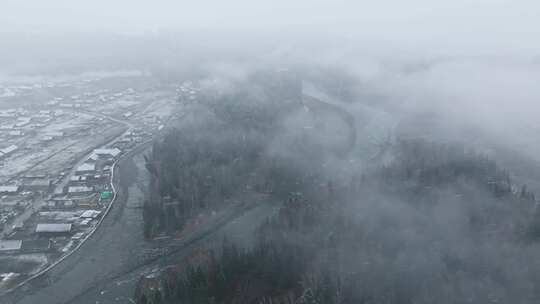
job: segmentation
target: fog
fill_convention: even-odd
[[[254,192],[277,204],[266,223],[237,225],[282,245],[294,242],[315,252],[300,257],[312,263],[301,270],[302,294],[320,287],[306,278],[318,271],[328,271],[351,283],[343,289],[364,290],[354,284],[365,283],[364,303],[455,303],[532,302],[539,298],[540,272],[537,260],[540,221],[535,194],[540,194],[540,85],[540,2],[531,0],[380,1],[312,0],[149,1],[135,0],[0,0],[0,108],[58,106],[75,116],[78,107],[88,107],[71,119],[89,120],[103,129],[93,133],[92,127],[79,128],[89,139],[82,150],[90,152],[101,132],[109,138],[140,135],[148,147],[125,166],[140,166],[135,178],[139,189],[123,188],[122,196],[137,195],[141,215],[140,243],[158,247],[181,239],[184,227],[207,220]],[[74,287],[65,295],[65,303],[106,287],[112,274],[88,274],[93,286]],[[8,176],[9,162],[0,168],[10,182],[21,174]],[[127,128],[117,135],[104,121]],[[147,272],[131,269],[134,278],[151,276]],[[66,158],[77,154],[64,147],[44,161],[67,150]],[[9,136],[4,137],[21,146],[29,143]],[[297,285],[286,292],[299,296]],[[127,240],[118,247],[132,245]],[[335,261],[327,257],[337,252]],[[35,95],[26,92],[36,87]]]
[[[414,120],[417,115],[435,116],[442,127],[430,131],[444,133],[430,135],[448,140],[464,140],[488,153],[500,145],[536,160],[540,147],[534,136],[540,128],[538,121],[540,91],[537,80],[540,75],[540,42],[537,38],[540,33],[540,4],[534,0],[512,1],[507,0],[409,1],[332,1],[328,0],[274,1],[233,0],[229,1],[126,1],[3,0],[0,6],[0,82],[34,81],[38,79],[56,79],[107,72],[134,71],[168,75],[203,74],[201,83],[226,86],[232,80],[242,79],[252,71],[263,68],[275,69],[305,67],[340,71],[350,78],[350,90],[354,98],[383,106],[398,121]]]
[[[375,2],[361,1],[302,0],[298,1],[250,1],[246,0],[220,1],[180,1],[164,0],[156,2],[139,0],[133,1],[123,0],[107,1],[103,0],[85,1],[50,0],[46,2],[35,0],[26,1],[4,0],[0,13],[0,31],[6,33],[57,33],[76,32],[131,34],[145,34],[167,30],[204,29],[210,30],[237,29],[252,31],[270,31],[277,35],[293,31],[304,32],[319,36],[326,33],[348,38],[357,43],[388,43],[400,49],[423,53],[494,53],[535,52],[539,44],[533,37],[539,33],[537,17],[540,7],[535,0],[523,0],[518,2],[506,0],[477,0],[439,1],[417,0],[404,2],[388,0]]]

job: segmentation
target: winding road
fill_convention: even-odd
[[[139,147],[134,151],[122,157],[118,164],[114,182],[117,189],[117,199],[109,212],[93,235],[75,252],[49,271],[10,293],[0,298],[0,303],[11,304],[46,304],[89,303],[93,304],[112,303],[135,303],[130,297],[139,278],[156,270],[176,263],[191,253],[196,247],[211,243],[220,242],[225,236],[232,241],[249,244],[256,228],[269,216],[276,213],[279,205],[272,202],[247,202],[231,207],[228,211],[214,219],[208,224],[190,233],[180,240],[169,240],[166,245],[147,242],[143,236],[142,206],[146,196],[149,179],[143,156],[151,149],[149,144]]]
[[[277,209],[270,204],[264,204],[241,206],[232,209],[227,215],[205,228],[194,232],[180,241],[171,243],[169,247],[164,248],[143,240],[143,224],[141,208],[144,198],[149,176],[144,166],[143,154],[147,152],[148,147],[143,147],[131,155],[123,157],[118,167],[118,199],[108,215],[94,235],[84,243],[80,249],[44,275],[0,299],[2,303],[54,304],[67,303],[133,303],[129,297],[133,292],[136,281],[141,275],[151,272],[157,268],[174,263],[178,259],[189,253],[191,249],[207,241],[220,241],[225,235],[242,239],[249,238],[253,233],[245,227],[254,227]]]

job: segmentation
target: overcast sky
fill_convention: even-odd
[[[0,33],[73,32],[106,32],[135,34],[166,30],[187,30],[196,35],[195,46],[159,43],[151,39],[137,39],[131,44],[120,39],[98,39],[80,35],[38,38],[34,35],[4,35],[10,39],[23,37],[22,42],[9,44],[6,37],[0,49],[0,74],[5,70],[23,73],[36,72],[39,63],[45,72],[51,66],[74,66],[86,60],[96,69],[121,67],[135,63],[137,67],[151,65],[177,67],[182,59],[191,62],[192,57],[185,55],[187,48],[198,54],[207,48],[214,49],[221,43],[228,43],[242,50],[254,45],[275,56],[280,64],[287,61],[291,62],[338,63],[359,75],[363,81],[402,102],[409,101],[414,104],[444,106],[445,112],[455,106],[456,102],[468,109],[467,114],[474,113],[471,121],[480,121],[487,125],[508,125],[508,117],[514,117],[516,122],[536,123],[540,97],[537,82],[540,72],[540,0],[270,0],[0,0]],[[250,43],[234,35],[213,35],[211,39],[200,38],[201,29],[229,29],[252,30],[248,39],[258,38],[275,48],[259,47],[264,43]],[[291,40],[302,46],[299,51],[285,43],[281,44],[266,41],[268,31],[276,33],[279,38],[291,33],[310,33]],[[419,68],[408,76],[397,72],[388,61],[429,63],[428,67]],[[326,37],[318,44],[310,44],[305,41],[319,35]],[[242,61],[248,58],[260,60],[258,51],[253,51],[257,56],[244,55]],[[540,156],[540,143],[534,153]],[[237,61],[232,70],[240,70]],[[523,112],[508,115],[510,110]],[[503,61],[499,55],[509,55]],[[507,120],[505,124],[498,124],[502,119]],[[60,68],[60,72],[72,70]],[[213,53],[207,56],[214,59]]]
[[[536,0],[407,0],[384,0],[374,1],[352,0],[219,0],[28,0],[1,0],[0,5],[0,24],[4,30],[27,30],[34,29],[89,30],[142,31],[163,28],[207,27],[278,27],[287,25],[329,27],[352,31],[370,32],[377,28],[407,31],[421,28],[427,32],[436,31],[489,31],[494,30],[503,33],[520,31],[537,32],[540,24],[538,20],[540,5]]]
[[[187,30],[198,34],[200,29],[213,30],[249,30],[258,35],[264,31],[277,33],[277,37],[292,33],[301,33],[300,38],[320,36],[345,38],[335,45],[341,49],[358,44],[363,51],[369,46],[380,52],[388,51],[394,57],[405,50],[411,51],[415,57],[420,53],[433,53],[437,56],[455,55],[482,56],[489,54],[518,54],[533,58],[540,53],[540,0],[381,0],[375,1],[355,0],[148,0],[0,0],[0,33],[73,32],[105,32],[137,34],[169,30]]]
[[[244,29],[284,31],[293,29],[298,30],[325,31],[358,40],[369,38],[381,41],[388,41],[420,47],[427,43],[432,46],[486,50],[536,51],[540,46],[540,29],[540,0],[380,0],[376,1],[352,0],[152,0],[0,0],[0,31],[7,32],[74,32],[83,31],[90,32],[101,31],[125,33],[142,33],[159,30],[205,29]]]

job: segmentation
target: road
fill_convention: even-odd
[[[159,267],[173,263],[180,257],[189,253],[191,249],[204,241],[221,240],[224,235],[235,236],[241,239],[251,236],[251,231],[245,227],[253,229],[269,215],[275,208],[267,204],[259,205],[253,209],[244,207],[231,210],[230,214],[218,219],[214,224],[195,232],[167,248],[157,247],[143,238],[143,222],[141,208],[144,200],[149,178],[145,169],[143,155],[149,151],[145,148],[134,155],[123,158],[119,164],[118,173],[119,179],[115,182],[118,186],[118,198],[110,212],[94,235],[83,244],[80,249],[47,273],[0,299],[0,303],[43,304],[76,303],[132,303],[128,297],[133,293],[134,284],[141,275]],[[247,212],[238,213],[239,209]]]
[[[134,128],[133,124],[127,121],[117,119],[113,117],[99,113],[84,111],[74,111],[74,113],[82,113],[106,119],[125,126],[126,130],[102,143],[93,148],[105,147],[113,144]],[[32,214],[40,209],[44,202],[45,201],[39,200],[21,214],[2,229],[0,236],[5,236],[11,234],[14,226],[25,221],[32,216]],[[93,149],[90,150],[76,163],[72,167],[69,173],[64,175],[55,188],[55,192],[59,191],[63,191],[64,187],[68,184],[71,177],[74,176],[78,167],[85,162],[92,153]],[[44,162],[54,155],[52,155],[24,171],[9,179],[11,181],[21,176],[35,167]],[[73,145],[69,145],[66,149]]]
[[[119,163],[116,183],[118,192],[118,198],[107,216],[91,238],[84,243],[81,248],[47,273],[0,299],[1,303],[18,304],[109,303],[134,303],[130,297],[133,293],[136,282],[143,275],[151,273],[158,269],[177,263],[192,252],[197,247],[219,242],[225,237],[239,243],[250,244],[256,228],[267,218],[276,212],[279,205],[268,202],[263,204],[259,201],[231,207],[224,215],[177,241],[170,241],[165,245],[152,243],[145,240],[143,234],[142,206],[145,198],[149,177],[144,165],[143,155],[148,152],[147,148],[122,159]]]
[[[127,121],[117,119],[113,117],[99,113],[87,111],[82,111],[76,111],[82,113],[106,119],[125,126],[126,130],[123,132],[97,147],[96,148],[109,146],[113,144],[123,137],[134,128],[133,124]],[[69,173],[65,175],[57,185],[56,187],[56,191],[63,191],[64,187],[68,184],[71,177],[75,175],[77,168],[84,163],[93,152],[89,152],[75,164],[73,166]]]
[[[145,252],[148,246],[142,235],[142,213],[139,208],[144,200],[145,174],[138,175],[141,167],[134,164],[133,158],[129,157],[120,162],[120,167],[118,172],[121,176],[118,192],[119,198],[110,212],[94,235],[85,242],[79,250],[41,277],[30,282],[6,296],[0,302],[5,303],[64,303],[92,284],[96,280],[106,277],[115,271],[121,269],[137,258],[132,252]],[[135,159],[143,156],[139,154]],[[130,197],[126,200],[128,193]]]

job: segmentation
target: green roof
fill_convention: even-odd
[[[113,192],[109,191],[105,191],[101,193],[101,199],[108,199],[113,197]]]

